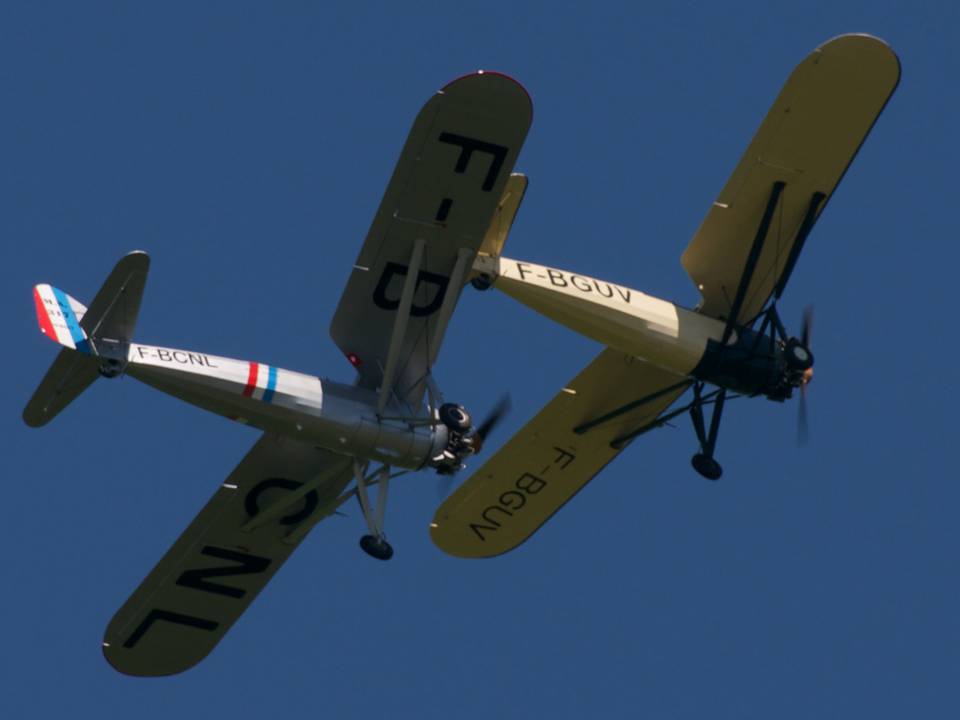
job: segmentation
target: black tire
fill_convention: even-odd
[[[442,404],[439,410],[439,418],[442,423],[451,430],[461,433],[468,431],[472,425],[472,420],[470,415],[462,406],[452,403]]]
[[[392,558],[394,552],[392,546],[383,539],[370,535],[365,535],[361,537],[359,544],[362,550],[372,557],[379,560],[386,561]]]
[[[697,453],[691,459],[691,463],[693,467],[700,475],[709,480],[714,481],[718,480],[722,475],[722,468],[713,457],[708,456],[701,453]]]

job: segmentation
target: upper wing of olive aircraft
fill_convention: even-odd
[[[150,261],[145,253],[134,252],[120,260],[88,308],[51,285],[38,285],[33,292],[41,331],[64,347],[22,413],[27,424],[40,427],[51,420],[97,378],[129,375],[187,402],[264,431],[258,441],[110,622],[102,645],[106,658],[118,671],[134,675],[165,675],[180,672],[203,660],[316,523],[334,513],[346,501],[357,496],[368,528],[360,547],[383,560],[393,554],[382,533],[388,484],[396,469],[432,468],[443,475],[458,471],[496,421],[496,415],[475,427],[462,406],[444,402],[431,372],[448,323],[479,248],[500,245],[525,187],[524,177],[510,174],[533,118],[531,102],[523,87],[504,75],[480,72],[458,79],[438,92],[418,114],[332,321],[331,336],[360,374],[356,384],[346,385],[262,363],[136,343],[132,338]]]
[[[899,60],[887,44],[867,35],[845,35],[825,43],[801,62],[790,76],[733,173],[682,256],[682,263],[703,297],[694,311],[622,286],[554,268],[500,257],[500,245],[483,249],[475,265],[474,286],[493,286],[541,313],[607,346],[599,356],[442,504],[431,525],[432,540],[444,551],[462,557],[488,557],[506,552],[521,544],[637,436],[689,412],[700,449],[691,462],[707,479],[718,479],[722,471],[714,456],[722,409],[730,393],[784,401],[813,378],[808,314],[799,337],[788,336],[776,308],[807,237],[900,80]],[[669,408],[689,388],[693,397],[679,409]],[[703,410],[711,405],[709,424]]]

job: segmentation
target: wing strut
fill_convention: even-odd
[[[331,500],[327,503],[320,506],[311,517],[305,520],[293,528],[287,535],[282,538],[283,543],[289,545],[296,545],[303,539],[316,524],[327,517],[337,512],[340,507],[357,493],[355,488]]]
[[[784,181],[778,181],[773,184],[772,190],[750,252],[747,258],[737,291],[726,322],[726,326],[721,341],[721,345],[726,346],[736,324],[739,313],[744,301],[763,248],[770,225],[780,196],[785,186]]]
[[[457,257],[453,270],[448,282],[446,292],[439,313],[430,346],[430,366],[438,352],[461,291],[464,278],[468,268],[468,261],[475,253],[468,248],[460,248]]]
[[[371,534],[362,537],[360,543],[361,548],[371,556],[381,560],[389,560],[393,554],[393,549],[386,540],[383,529],[390,473],[389,466],[384,465],[376,472],[378,489],[376,507],[371,507],[369,496],[367,489],[368,479],[365,475],[365,465],[356,457],[353,462],[353,470],[356,482],[356,491],[366,523]]]
[[[813,193],[807,210],[798,232],[797,236],[787,260],[780,278],[774,290],[774,301],[779,300],[783,292],[806,240],[818,216],[818,211],[822,203],[826,199],[826,194],[820,191]]]
[[[694,400],[687,404],[668,413],[660,415],[650,422],[636,429],[615,437],[610,443],[611,448],[620,450],[628,443],[638,436],[658,427],[665,425],[671,420],[687,412],[693,413],[694,408],[716,403],[722,390],[718,389],[702,395],[696,391]],[[697,420],[695,416],[693,422],[699,438],[701,434],[706,438],[706,432],[701,433],[697,425]],[[725,399],[733,399],[741,396],[733,395]],[[695,391],[699,383],[694,383]]]
[[[282,500],[271,505],[264,510],[254,515],[240,528],[241,532],[249,533],[258,528],[271,523],[285,515],[293,507],[310,493],[322,487],[346,470],[349,459],[345,458],[341,462],[333,464],[317,475],[311,480],[303,483],[300,487],[286,495]]]
[[[380,391],[377,414],[382,415],[393,389],[399,355],[404,338],[416,287],[426,241],[422,237],[415,240],[412,253],[395,319]]]
[[[583,434],[600,425],[638,408],[663,396],[674,391],[689,385],[692,381],[685,379],[677,383],[664,388],[653,393],[619,407],[594,419],[581,424],[574,428],[573,432],[579,435]]]

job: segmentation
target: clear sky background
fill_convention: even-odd
[[[960,489],[956,425],[957,134],[960,16],[953,2],[541,3],[3,3],[0,17],[0,294],[8,325],[0,419],[3,449],[0,713],[7,717],[352,717],[947,718],[960,710]],[[489,561],[454,560],[433,548],[426,529],[439,500],[436,475],[409,475],[392,487],[387,530],[397,556],[385,565],[356,547],[364,526],[358,510],[320,524],[207,661],[181,676],[151,680],[120,676],[100,656],[101,635],[112,615],[246,452],[257,432],[203,413],[128,379],[98,382],[51,425],[37,432],[22,424],[20,411],[57,351],[37,330],[30,287],[47,281],[88,302],[116,260],[131,248],[147,249],[153,260],[136,339],[268,363],[348,381],[353,372],[328,337],[328,324],[414,116],[436,89],[465,72],[493,68],[518,78],[534,98],[534,123],[516,167],[532,179],[506,254],[603,278],[690,306],[698,297],[678,260],[792,68],[823,40],[857,30],[885,38],[902,58],[902,83],[809,239],[780,310],[796,332],[803,306],[814,303],[817,376],[810,393],[811,444],[796,448],[796,405],[742,400],[728,406],[717,452],[726,472],[719,483],[704,482],[688,465],[696,440],[687,421],[640,438],[520,550]],[[598,351],[598,346],[495,293],[465,292],[436,369],[446,393],[481,416],[506,389],[515,407],[491,446],[507,439]]]

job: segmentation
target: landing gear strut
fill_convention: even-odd
[[[713,401],[714,407],[710,420],[709,432],[705,427],[703,407],[709,400],[702,395],[703,383],[698,382],[693,385],[694,400],[690,408],[691,417],[700,447],[700,451],[692,456],[691,463],[693,467],[700,475],[709,480],[714,481],[718,480],[722,474],[722,468],[713,456],[719,430],[719,426],[726,395],[726,390],[722,389],[717,392]]]
[[[370,533],[362,536],[359,543],[362,550],[372,557],[379,560],[388,560],[392,557],[394,552],[392,547],[386,540],[383,530],[383,526],[390,472],[389,466],[384,465],[376,472],[376,483],[378,487],[376,509],[371,506],[367,489],[368,479],[365,475],[365,466],[360,461],[355,459],[353,465],[354,475],[357,485],[357,496]]]

